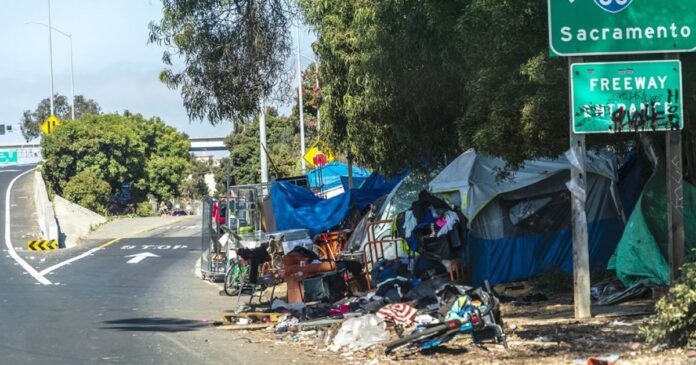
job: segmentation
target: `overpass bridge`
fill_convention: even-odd
[[[0,165],[11,164],[23,164],[38,163],[41,159],[41,147],[39,143],[26,143],[22,144],[6,144],[0,145]],[[227,150],[224,144],[225,137],[196,137],[189,138],[191,145],[189,151],[194,154],[204,154],[210,152],[226,152]]]

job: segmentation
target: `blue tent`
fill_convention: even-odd
[[[587,152],[588,189],[584,192],[576,188],[571,192],[566,184],[570,179],[570,165],[577,159],[571,154],[554,159],[541,159],[525,162],[520,169],[502,180],[495,171],[503,171],[507,164],[503,160],[486,156],[471,150],[460,156],[442,171],[428,186],[432,193],[447,195],[460,206],[462,212],[469,222],[470,232],[467,256],[473,282],[477,285],[488,279],[493,284],[525,280],[536,275],[559,269],[568,273],[572,272],[572,236],[570,226],[571,216],[570,193],[586,195],[589,244],[590,268],[594,272],[604,270],[619,241],[624,228],[620,199],[617,189],[618,175],[614,156],[602,153]]]
[[[323,181],[323,189],[326,190],[332,189],[342,185],[341,178],[348,176],[348,165],[342,162],[334,161],[319,169],[319,168],[309,171],[307,175],[309,181],[310,187],[315,188],[321,187]],[[353,165],[352,176],[357,180],[361,180],[370,176],[370,171],[366,169]]]

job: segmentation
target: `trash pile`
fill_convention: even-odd
[[[275,299],[267,310],[260,312],[242,312],[224,315],[229,329],[249,330],[266,329],[293,341],[309,336],[325,346],[328,351],[350,353],[363,350],[379,345],[383,347],[386,354],[401,349],[427,350],[439,347],[459,335],[468,335],[475,344],[495,343],[507,346],[506,339],[501,326],[500,303],[489,287],[475,288],[455,284],[443,279],[435,278],[421,283],[408,289],[404,286],[401,299],[396,301],[391,297],[379,295],[379,289],[360,296],[348,296],[333,303],[322,302],[290,304],[280,299]]]

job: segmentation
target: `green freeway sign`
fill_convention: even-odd
[[[696,51],[696,0],[548,0],[550,50],[559,56],[572,56],[614,54],[663,53],[689,52]]]
[[[16,163],[18,162],[17,151],[15,150],[6,150],[4,151],[0,151],[0,163]]]
[[[571,65],[572,115],[573,131],[578,134],[623,132],[679,130],[683,129],[681,63],[677,60],[665,60],[663,61],[646,61],[603,63],[580,63]]]

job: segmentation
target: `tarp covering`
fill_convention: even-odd
[[[405,173],[389,179],[378,173],[374,173],[362,183],[359,189],[352,189],[351,196],[353,206],[362,211],[364,209],[378,198],[388,194],[406,177],[407,173]]]
[[[615,270],[618,278],[628,287],[641,282],[657,285],[667,285],[669,281],[669,267],[667,258],[668,242],[667,203],[665,175],[664,171],[657,171],[648,181],[634,210],[630,217],[623,235],[607,268]],[[684,181],[683,193],[685,232],[685,246],[687,255],[696,249],[696,217],[696,187]]]
[[[323,182],[323,189],[326,190],[332,189],[342,185],[341,178],[348,176],[348,165],[342,162],[334,161],[321,168],[314,169],[308,172],[307,175],[311,188],[320,188]],[[359,166],[353,165],[352,174],[354,178],[366,178],[370,176],[370,171]]]
[[[402,175],[389,179],[375,173],[370,176],[362,185],[360,189],[354,189],[329,199],[323,199],[315,196],[310,190],[279,181],[271,186],[271,200],[278,230],[297,229],[309,229],[311,236],[326,231],[338,225],[347,217],[351,208],[362,210],[379,198],[389,193],[406,175]]]
[[[313,194],[310,190],[283,182],[276,182],[271,187],[271,199],[276,220],[276,230],[308,229],[311,235],[315,235],[330,229],[342,222],[349,213],[351,194],[347,192],[329,199],[322,199]]]

